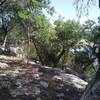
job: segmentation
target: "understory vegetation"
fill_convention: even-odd
[[[20,51],[23,55],[21,56],[23,59],[27,59],[36,60],[40,61],[42,65],[46,65],[52,67],[58,67],[64,69],[67,67],[69,67],[80,73],[88,72],[91,76],[92,71],[93,73],[93,64],[94,58],[92,57],[93,53],[93,46],[95,42],[96,41],[100,39],[100,23],[96,23],[96,22],[92,20],[88,20],[82,24],[79,21],[71,20],[70,19],[65,21],[63,19],[60,15],[57,20],[54,21],[53,26],[51,23],[48,18],[45,14],[44,11],[46,11],[52,17],[53,13],[55,13],[55,11],[51,4],[49,0],[19,0],[5,0],[2,2],[1,0],[0,7],[0,42],[1,46],[3,46],[6,53],[6,54],[10,52],[12,47],[18,47],[22,49],[22,52]],[[100,22],[100,18],[98,18],[98,22]],[[1,51],[0,53],[3,54]]]

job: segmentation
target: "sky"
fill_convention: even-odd
[[[51,22],[52,22],[57,19],[59,15],[63,17],[64,17],[65,20],[70,19],[75,19],[76,21],[77,17],[76,14],[77,14],[73,4],[73,0],[51,0],[51,5],[54,6],[56,14],[55,12],[54,14],[51,18],[51,16],[49,16]],[[89,15],[85,16],[87,15],[82,15],[81,20],[80,18],[80,22],[83,23],[85,20],[90,19],[97,21],[98,16],[100,16],[100,10],[98,6],[98,0],[94,0],[96,1],[94,6],[93,4],[89,9]]]

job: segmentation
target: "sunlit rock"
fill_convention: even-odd
[[[0,62],[0,69],[5,69],[9,67],[9,65],[5,63]]]
[[[76,76],[71,74],[60,74],[58,77],[57,75],[53,77],[53,80],[58,80],[62,81],[66,84],[71,86],[79,90],[84,90],[86,86],[88,83]]]

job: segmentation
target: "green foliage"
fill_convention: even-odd
[[[45,17],[46,16],[38,16],[36,20],[37,20],[36,23],[37,21],[36,25],[37,24],[39,28],[36,33],[36,38],[38,38],[38,40],[39,40],[45,44],[48,45],[50,45],[51,41],[56,38],[56,37],[51,25]]]
[[[83,25],[82,25],[74,20],[69,20],[65,21],[60,17],[54,22],[54,26],[51,25],[51,24],[45,15],[44,16],[43,10],[45,9],[48,13],[52,15],[53,11],[54,13],[54,9],[50,4],[50,0],[19,0],[6,0],[0,7],[0,42],[4,43],[3,42],[7,34],[10,38],[10,45],[13,46],[21,46],[24,48],[25,54],[25,55],[29,57],[26,58],[38,58],[43,64],[48,65],[55,67],[56,67],[61,64],[63,64],[70,63],[72,67],[73,66],[77,68],[75,69],[82,70],[80,69],[84,66],[88,66],[86,65],[91,63],[90,62],[86,55],[82,53],[78,53],[75,55],[72,54],[69,58],[69,49],[75,46],[80,39],[83,38],[84,38],[90,41],[91,40],[93,40],[97,38],[100,30],[100,26],[96,26],[94,22],[94,21],[89,20]]]
[[[55,27],[57,35],[59,40],[61,40],[60,43],[61,41],[63,45],[64,44],[66,43],[67,47],[69,44],[69,46],[73,46],[80,38],[81,37],[81,33],[82,29],[81,31],[81,26],[79,22],[75,22],[74,20],[68,20],[65,22],[61,19],[59,19],[56,21],[55,22],[56,27]]]
[[[95,74],[96,73],[94,69],[92,68],[87,70],[89,71],[87,72],[90,78],[91,77],[92,78]]]
[[[83,33],[83,38],[86,39],[91,42],[94,42],[100,39],[100,27],[99,23],[97,25],[95,21],[91,20],[87,20],[83,25],[83,31],[84,35]],[[99,22],[99,18],[98,17],[98,22]]]
[[[60,51],[58,48],[59,53],[61,50],[61,49],[65,50],[65,51],[62,56],[60,60],[61,60],[61,63],[62,61],[63,63],[62,59],[66,59],[65,55],[66,57],[68,53],[70,48],[74,47],[77,42],[81,39],[82,31],[82,27],[79,22],[74,21],[76,20],[71,20],[63,21],[63,20],[60,16],[59,19],[55,21],[54,25],[55,23],[55,27],[56,33],[58,43],[60,48]],[[67,63],[67,59],[65,62],[64,60],[64,63]]]

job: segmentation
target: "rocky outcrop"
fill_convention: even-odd
[[[23,49],[22,47],[10,47],[10,50],[9,51],[5,51],[5,50],[4,46],[1,46],[0,44],[0,55],[13,56],[22,57],[23,55],[24,50]]]
[[[69,74],[65,72],[60,69],[54,68],[56,69],[45,66],[36,65],[26,64],[16,63],[16,65],[10,62],[8,65],[9,67],[4,68],[6,69],[1,69],[0,72],[0,100],[79,100],[84,91],[85,88],[88,83],[84,81],[77,76],[70,74]]]
[[[8,64],[0,62],[0,69],[6,69],[10,66]]]

